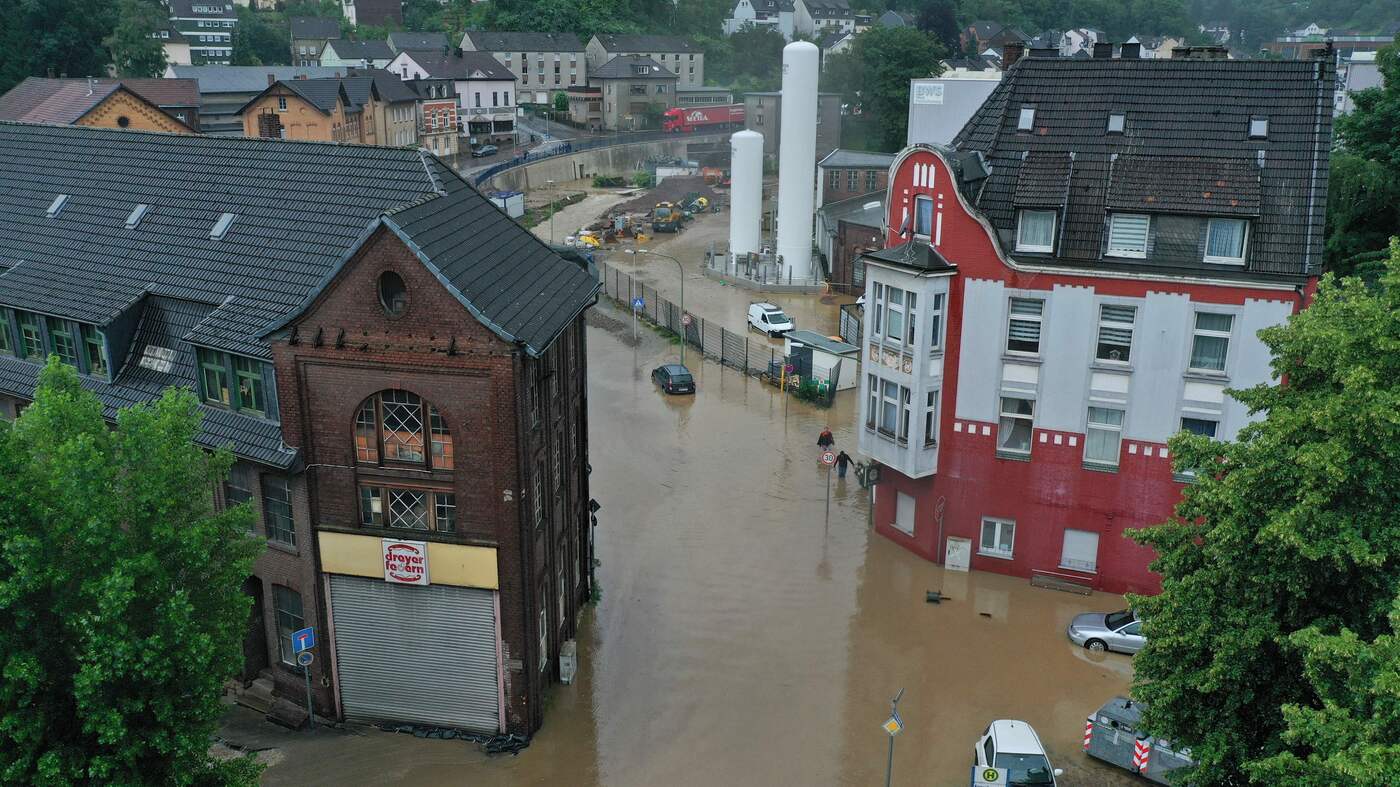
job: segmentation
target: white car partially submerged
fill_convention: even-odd
[[[995,720],[988,726],[974,748],[974,766],[999,768],[1007,771],[1007,785],[1030,787],[1055,786],[1057,777],[1063,774],[1062,769],[1053,769],[1036,732],[1028,723],[1018,720]]]

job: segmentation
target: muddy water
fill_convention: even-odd
[[[1065,640],[1062,629],[1079,610],[1118,608],[1121,599],[1103,594],[1087,598],[1031,588],[1022,580],[986,574],[945,573],[868,531],[866,500],[852,478],[831,483],[831,520],[825,518],[826,475],[814,444],[821,425],[831,424],[840,448],[853,449],[853,397],[845,394],[829,412],[785,400],[760,382],[707,362],[691,364],[700,387],[697,397],[662,397],[649,381],[649,370],[676,352],[648,332],[635,348],[621,314],[602,306],[589,331],[593,493],[603,506],[596,538],[602,599],[581,628],[579,682],[551,693],[544,727],[521,756],[487,759],[471,746],[368,731],[299,738],[267,776],[268,784],[668,785],[873,785],[883,780],[888,739],[880,727],[896,690],[907,690],[899,708],[907,728],[895,743],[894,784],[966,785],[973,744],[990,719],[1025,718],[1038,730],[1066,784],[1130,784],[1128,775],[1087,760],[1078,749],[1085,716],[1129,684],[1131,661],[1122,655],[1091,657]],[[936,607],[923,600],[930,588],[951,598]]]

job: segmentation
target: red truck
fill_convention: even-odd
[[[731,127],[742,127],[745,120],[745,107],[741,104],[732,105],[684,108],[678,107],[669,109],[663,114],[662,129],[668,132],[690,132],[698,130],[718,130]]]

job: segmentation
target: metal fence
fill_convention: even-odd
[[[505,171],[538,161],[593,149],[660,140],[666,140],[684,137],[699,137],[714,136],[714,131],[674,132],[656,131],[630,132],[586,139],[557,140],[541,143],[541,147],[503,162],[498,163],[471,175],[473,185],[478,187],[491,178]]]
[[[727,249],[718,248],[712,243],[706,253],[706,268],[732,278],[749,280],[761,286],[803,286],[812,287],[824,285],[825,276],[819,265],[814,264],[808,276],[794,278],[790,270],[784,276],[780,261],[774,253],[752,253],[735,258],[731,257]]]
[[[840,306],[839,325],[838,333],[844,341],[858,347],[863,346],[862,340],[863,324],[862,306],[852,303]]]

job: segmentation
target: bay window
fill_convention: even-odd
[[[924,416],[924,447],[931,447],[936,445],[937,423],[936,403],[937,391],[928,391],[926,397]]]
[[[899,385],[887,380],[882,380],[881,411],[879,422],[879,430],[891,436],[895,436],[898,420],[899,396]]]
[[[904,334],[904,291],[893,287],[886,287],[886,338],[896,341],[900,341]]]

